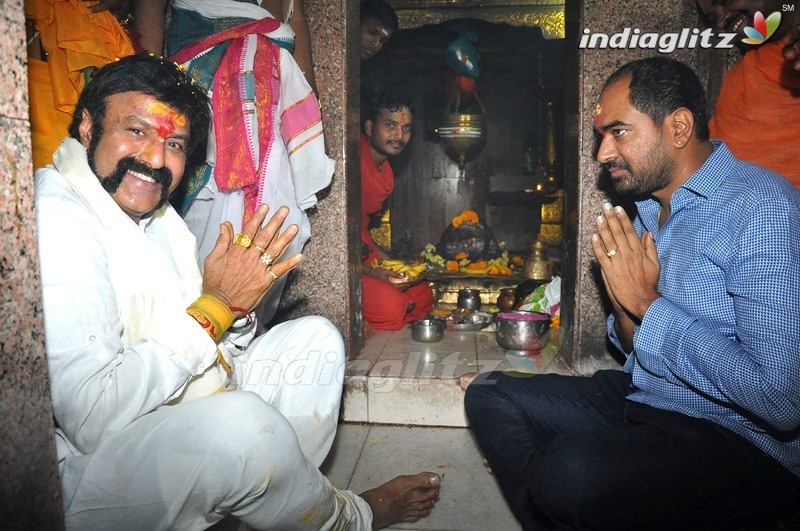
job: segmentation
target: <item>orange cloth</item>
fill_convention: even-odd
[[[29,111],[31,126],[32,153],[34,169],[40,168],[52,163],[53,155],[60,143],[68,134],[68,127],[71,121],[71,114],[57,110],[52,103],[53,99],[49,69],[46,62],[33,58],[28,58],[28,85],[30,102]]]
[[[85,81],[84,69],[102,66],[117,58],[133,54],[134,49],[129,36],[114,15],[107,11],[92,14],[89,10],[91,4],[83,0],[25,0],[26,23],[38,31],[43,49],[47,53],[46,70],[40,64],[32,67],[33,73],[29,80],[32,136],[35,169],[51,162],[54,149],[67,134],[67,127]]]
[[[367,256],[363,257],[365,264],[370,264],[373,258],[380,259],[375,252],[375,245],[369,231],[369,224],[372,216],[381,210],[385,201],[393,191],[394,183],[393,172],[387,160],[384,162],[380,172],[375,164],[371,154],[369,144],[366,136],[362,133],[361,138],[361,233],[362,243],[368,246],[369,252]]]
[[[709,123],[711,137],[723,140],[737,157],[760,165],[782,174],[800,188],[800,76],[781,55],[783,44],[778,41],[763,45],[747,53],[725,76],[713,115]]]
[[[363,275],[362,279],[363,301],[363,312],[365,320],[376,330],[397,330],[407,323],[424,317],[432,310],[433,300],[432,290],[426,282],[422,282],[403,291],[387,282]],[[362,134],[361,143],[361,186],[362,204],[361,208],[362,228],[362,242],[369,249],[364,258],[365,267],[369,267],[373,259],[380,259],[375,250],[375,245],[368,228],[370,217],[380,211],[385,201],[394,189],[394,176],[388,161],[384,162],[380,172],[374,162],[366,136]],[[407,306],[412,302],[416,305],[411,312],[406,313]]]

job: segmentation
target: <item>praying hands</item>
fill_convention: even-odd
[[[601,269],[602,277],[616,316],[616,325],[620,341],[627,351],[632,350],[633,334],[634,326],[640,323],[647,309],[660,295],[657,290],[660,266],[655,243],[651,233],[647,232],[640,239],[623,208],[606,203],[603,206],[603,213],[596,219],[598,233],[592,236],[592,246]]]

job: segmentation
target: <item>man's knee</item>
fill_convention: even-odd
[[[408,302],[404,293],[394,286],[387,282],[377,281],[366,276],[363,285],[363,316],[377,330],[395,330],[403,328]]]
[[[604,456],[600,455],[590,442],[583,444],[572,438],[560,438],[556,437],[539,450],[529,467],[528,484],[531,499],[540,511],[557,522],[576,524],[591,518],[605,503],[604,498],[608,492],[613,471],[603,466]]]
[[[474,431],[480,431],[485,428],[491,431],[493,424],[514,406],[501,391],[500,379],[502,378],[502,372],[490,372],[481,374],[472,381],[465,391],[464,404],[466,415]]]
[[[218,470],[228,470],[234,481],[248,483],[247,474],[254,476],[249,481],[263,482],[267,468],[289,466],[286,459],[275,459],[271,456],[296,453],[298,458],[302,456],[295,432],[291,425],[279,411],[265,402],[261,397],[254,393],[239,391],[232,391],[218,394],[203,400],[209,404],[203,412],[203,417],[198,420],[198,425],[205,434],[198,434],[206,439],[211,446],[208,450],[220,466]]]
[[[492,386],[485,385],[482,375],[472,381],[465,391],[464,404],[465,409],[468,415],[472,412],[476,412],[483,409],[489,401],[490,395],[493,391]]]
[[[313,315],[298,318],[294,321],[298,327],[297,333],[301,337],[306,338],[310,338],[309,350],[325,350],[326,354],[331,353],[326,359],[332,358],[334,356],[338,357],[343,364],[344,360],[344,343],[341,335],[337,328],[326,318],[318,315]]]

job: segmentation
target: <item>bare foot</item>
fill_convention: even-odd
[[[376,488],[362,493],[361,497],[370,505],[373,513],[373,529],[377,530],[399,522],[413,522],[429,515],[435,502],[438,498],[441,479],[439,475],[427,471],[413,476],[409,475],[399,476]]]
[[[472,382],[480,373],[475,372],[471,372],[463,375],[459,378],[458,383],[460,388],[464,391],[467,389]]]

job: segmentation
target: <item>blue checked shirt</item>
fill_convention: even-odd
[[[628,353],[624,371],[631,373],[636,390],[629,396],[631,400],[709,420],[742,435],[800,477],[800,191],[774,172],[736,159],[723,142],[713,140],[714,152],[689,180],[672,195],[670,216],[663,229],[658,227],[659,203],[652,198],[637,202],[638,214],[633,223],[639,235],[648,230],[654,235],[662,268],[657,288],[662,297],[651,304],[634,333],[634,352]],[[609,337],[621,351],[612,316],[608,320]]]

